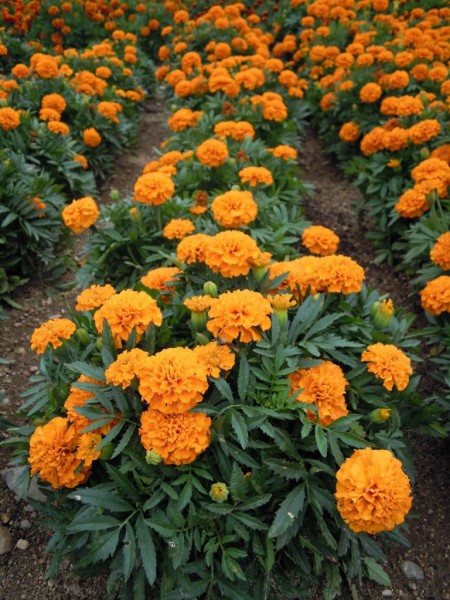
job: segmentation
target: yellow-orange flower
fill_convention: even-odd
[[[139,431],[142,445],[147,451],[152,450],[158,453],[162,458],[164,463],[178,465],[192,463],[201,452],[209,446],[210,441],[211,419],[205,414],[200,412],[177,414],[165,414],[150,408],[141,415],[141,427]]]
[[[88,401],[95,398],[95,392],[90,390],[85,390],[75,385],[71,385],[69,393],[64,404],[68,420],[74,425],[79,432],[93,423],[92,419],[85,416],[76,410],[77,407],[84,407]],[[85,383],[97,385],[104,385],[103,382],[81,375],[75,383]],[[102,426],[99,428],[102,433],[107,434],[112,425],[108,424],[106,426]]]
[[[134,188],[134,200],[146,204],[157,206],[162,204],[172,197],[175,192],[175,186],[170,176],[164,173],[156,172],[150,172],[139,177],[136,181]]]
[[[119,354],[117,358],[105,371],[106,382],[125,389],[129,387],[134,379],[139,377],[140,372],[150,355],[146,352],[138,348],[134,348],[128,351],[126,350]]]
[[[168,239],[181,239],[190,234],[195,230],[195,225],[191,220],[187,219],[173,219],[163,228],[163,236]]]
[[[258,204],[254,201],[252,193],[248,191],[231,190],[215,198],[211,206],[214,218],[222,227],[235,228],[247,225],[256,218],[258,211]]]
[[[321,264],[321,279],[324,291],[329,293],[333,292],[347,294],[360,292],[362,288],[362,282],[365,278],[365,274],[364,270],[359,264],[349,257],[341,255],[332,255],[320,258]]]
[[[7,131],[15,129],[20,125],[20,113],[17,111],[9,107],[0,108],[0,126],[3,130]]]
[[[172,114],[172,115],[168,120],[168,125],[172,131],[177,132],[182,131],[189,127],[195,126],[203,113],[200,111],[193,111],[187,108],[182,108]]]
[[[209,318],[206,327],[215,337],[219,337],[227,342],[231,342],[238,338],[245,343],[261,340],[261,330],[266,332],[271,326],[270,316],[273,310],[269,301],[259,293],[251,290],[238,290],[221,294],[213,304],[209,312]]]
[[[159,327],[162,323],[162,314],[157,305],[156,301],[144,292],[138,292],[131,290],[125,290],[112,296],[98,309],[94,315],[94,322],[99,333],[102,333],[105,321],[108,322],[114,342],[116,347],[121,347],[123,342],[127,341],[133,329],[135,329],[138,342],[151,323]]]
[[[274,157],[283,159],[284,160],[297,160],[297,153],[296,149],[290,146],[284,145],[279,145],[275,147],[268,150],[272,153]]]
[[[69,423],[67,419],[60,417],[56,417],[44,425],[37,427],[30,438],[30,448],[28,461],[31,466],[31,476],[38,472],[41,479],[51,484],[54,489],[62,487],[73,488],[80,484],[85,482],[89,474],[86,466],[78,470],[81,465],[81,460],[77,456],[77,449],[79,442],[79,435],[75,426]]]
[[[244,121],[239,122],[235,121],[223,121],[218,123],[214,127],[214,134],[218,137],[223,138],[227,137],[231,137],[236,140],[243,141],[247,137],[253,139],[255,135],[255,130],[251,123]]]
[[[77,298],[75,307],[77,311],[93,310],[101,306],[110,297],[115,294],[115,289],[110,284],[102,285],[104,286],[94,284],[79,294]]]
[[[69,320],[70,319],[59,318],[57,319],[52,319],[35,329],[31,337],[31,349],[38,354],[43,354],[48,346],[50,345],[55,349],[63,345],[64,341],[70,338],[76,330],[76,324]]]
[[[163,350],[148,358],[142,366],[139,373],[140,384],[139,391],[143,399],[154,409],[166,414],[177,413],[182,413],[187,411],[203,400],[203,395],[208,387],[206,366],[199,361],[195,353],[189,348],[176,347]]]
[[[205,234],[196,234],[185,237],[177,246],[177,258],[186,264],[190,264],[198,262],[204,262],[205,257],[206,248],[212,237]]]
[[[62,113],[65,109],[67,105],[65,98],[61,95],[57,93],[52,93],[46,95],[42,97],[41,104],[42,108],[50,108],[58,112],[58,113]]]
[[[142,284],[148,288],[157,290],[161,292],[173,293],[176,289],[174,284],[179,281],[179,277],[183,272],[177,267],[158,267],[147,272],[141,279]]]
[[[101,451],[98,447],[103,437],[99,434],[91,431],[81,434],[79,440],[79,444],[76,453],[77,458],[83,462],[86,469],[91,466],[94,460],[96,460],[100,457]]]
[[[433,263],[438,265],[444,270],[450,270],[450,232],[446,232],[439,236],[430,253],[430,257]]]
[[[101,136],[95,128],[88,128],[84,130],[82,138],[85,145],[91,148],[95,148],[99,146],[102,140]]]
[[[347,415],[348,411],[345,402],[345,388],[349,385],[341,368],[330,361],[324,361],[319,365],[305,369],[299,369],[290,374],[288,378],[290,381],[290,396],[301,390],[302,390],[297,397],[297,401],[315,405],[318,409],[318,421],[320,425],[327,426],[336,420]],[[315,422],[316,418],[315,412],[307,410],[307,417]]]
[[[450,276],[443,275],[428,282],[421,293],[421,303],[423,308],[429,313],[437,316],[444,312],[450,312]]]
[[[255,241],[249,236],[240,231],[230,230],[215,235],[209,238],[209,242],[205,247],[205,263],[213,272],[218,273],[227,278],[248,274],[254,261],[257,261],[260,255],[260,251]]]
[[[408,478],[402,469],[402,463],[387,450],[376,450],[369,448],[356,450],[341,466],[336,475],[336,491],[337,507],[343,519],[353,531],[374,534],[384,531],[390,531],[397,525],[403,522],[411,507],[412,501],[410,483]]]
[[[86,197],[75,200],[63,209],[62,214],[64,224],[75,233],[78,234],[82,232],[96,222],[100,214],[96,203],[94,199],[90,197]]]
[[[339,136],[342,141],[349,143],[355,142],[358,138],[360,132],[358,124],[351,121],[344,123],[341,127],[339,131]]]
[[[70,129],[67,124],[63,123],[58,120],[51,120],[47,122],[47,129],[53,133],[63,135],[67,135],[70,133]]]
[[[267,169],[263,167],[259,167],[249,166],[239,171],[239,176],[242,183],[248,183],[252,188],[259,184],[271,185],[273,182],[273,177],[271,172]]]
[[[311,253],[325,256],[333,254],[337,251],[339,244],[339,238],[331,229],[318,225],[316,226],[311,226],[305,229],[302,235],[302,242],[304,245]]]
[[[198,159],[203,165],[211,167],[219,167],[225,162],[229,155],[227,145],[223,142],[213,139],[209,139],[200,144],[197,148],[195,152]]]
[[[235,356],[226,344],[221,345],[214,341],[202,346],[196,346],[193,350],[196,354],[199,360],[205,364],[207,369],[207,375],[216,378],[220,378],[220,371],[228,371],[232,369],[235,363]]]
[[[394,207],[397,212],[404,218],[413,218],[421,216],[429,209],[429,205],[427,201],[425,193],[421,192],[417,188],[413,187],[413,188],[406,190],[400,197]]]
[[[203,312],[209,309],[214,301],[214,298],[208,295],[204,295],[202,296],[193,296],[185,299],[183,303],[190,311],[195,312]]]
[[[383,385],[387,390],[392,391],[394,384],[400,392],[405,389],[409,382],[409,377],[413,372],[410,360],[403,351],[391,344],[376,343],[368,346],[361,356],[361,361],[368,363],[367,367],[369,372],[373,373],[377,379],[383,379]]]

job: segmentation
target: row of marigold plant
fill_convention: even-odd
[[[404,520],[411,507],[414,472],[405,430],[437,431],[432,407],[421,400],[412,364],[419,359],[417,334],[409,332],[411,319],[376,291],[366,289],[364,269],[352,258],[338,254],[339,238],[329,227],[304,222],[301,204],[309,192],[297,167],[297,131],[309,113],[303,97],[308,83],[291,69],[291,60],[277,49],[276,37],[244,3],[207,6],[166,2],[156,78],[164,84],[170,110],[169,134],[158,159],[146,164],[130,199],[113,192],[110,205],[99,207],[91,195],[74,201],[62,211],[65,224],[76,233],[92,228],[80,277],[84,287],[67,319],[51,319],[33,331],[30,347],[41,356],[40,374],[35,376],[24,407],[33,424],[10,430],[16,463],[28,462],[49,502],[39,505],[54,533],[47,548],[54,555],[50,575],[55,574],[63,557],[68,554],[77,573],[85,576],[108,568],[107,593],[112,597],[143,599],[150,593],[161,598],[228,598],[233,599],[305,597],[318,584],[327,600],[338,596],[342,582],[369,577],[384,585],[391,583],[381,564],[387,560],[378,542],[394,540],[407,545]]]

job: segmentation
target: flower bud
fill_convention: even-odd
[[[229,494],[229,490],[225,483],[219,482],[213,484],[212,483],[209,494],[212,500],[219,503],[225,502],[227,499]]]
[[[137,207],[131,207],[129,210],[130,219],[135,223],[138,223],[142,221],[141,213]]]
[[[430,157],[430,152],[428,148],[424,147],[423,147],[420,152],[421,156],[422,159],[426,159]]]
[[[111,189],[110,196],[111,200],[116,201],[118,201],[120,197],[119,191],[115,189],[113,189],[112,191]]]
[[[195,338],[197,343],[200,345],[205,345],[209,343],[210,341],[208,337],[201,333],[196,333],[196,334]]]
[[[89,337],[88,333],[85,328],[81,327],[79,327],[76,331],[76,335],[79,341],[83,344],[87,344],[89,341]]]
[[[218,298],[218,292],[216,284],[214,282],[208,281],[203,286],[204,293],[214,298]]]
[[[231,191],[240,191],[241,189],[239,185],[235,184],[231,187]]]
[[[379,408],[372,410],[369,414],[369,421],[372,423],[380,424],[388,420],[390,417],[392,410],[389,408]]]
[[[152,450],[148,450],[146,453],[145,459],[148,465],[157,465],[162,462],[162,458],[156,451]]]
[[[97,350],[102,350],[103,346],[103,340],[100,336],[97,340],[96,345]]]
[[[191,314],[191,322],[193,330],[197,332],[200,332],[205,329],[207,320],[207,315],[206,311],[197,312],[193,311]]]
[[[260,283],[264,277],[267,271],[267,266],[254,266],[256,267],[252,267],[252,273],[254,278],[257,283]]]
[[[389,325],[394,315],[394,307],[391,299],[383,299],[373,303],[370,310],[370,316],[374,325],[378,329],[383,329]]]
[[[111,458],[114,451],[114,445],[110,442],[109,442],[102,447],[99,458],[102,460],[108,460]]]

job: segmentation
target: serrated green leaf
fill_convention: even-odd
[[[292,490],[281,504],[275,515],[275,517],[268,534],[268,538],[274,538],[282,535],[285,531],[291,527],[295,519],[303,507],[305,498],[305,487],[304,483],[302,483]]]
[[[248,444],[248,431],[246,423],[244,419],[241,414],[234,410],[231,410],[231,424],[234,432],[242,448],[245,449]]]
[[[143,566],[147,580],[151,586],[155,582],[156,576],[156,553],[151,532],[141,513],[140,513],[137,520],[136,529],[137,540],[139,548]]]
[[[376,562],[376,560],[370,557],[365,557],[363,560],[365,564],[367,572],[368,577],[381,585],[386,586],[391,586],[391,581],[389,576],[383,568],[383,567]]]

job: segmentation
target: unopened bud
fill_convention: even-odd
[[[112,189],[110,193],[110,198],[114,201],[118,201],[120,197],[119,191],[115,189]]]
[[[129,209],[129,214],[131,219],[134,223],[138,223],[142,221],[141,213],[137,207],[133,207]]]
[[[204,293],[214,298],[218,298],[218,294],[217,285],[213,282],[209,281],[204,283],[203,287]]]
[[[428,148],[424,147],[423,147],[420,152],[421,157],[422,159],[426,159],[430,157],[430,152]]]
[[[111,458],[114,451],[114,445],[110,442],[109,442],[102,447],[99,458],[102,460],[108,460]]]
[[[388,420],[390,417],[392,410],[388,408],[379,408],[372,410],[369,414],[369,421],[372,423],[380,424]]]
[[[145,459],[148,465],[157,465],[162,462],[162,457],[156,451],[152,450],[148,450],[146,453]]]
[[[225,483],[218,482],[213,484],[212,483],[209,494],[212,500],[219,503],[225,502],[227,499],[229,494],[229,490]]]
[[[378,329],[383,329],[389,325],[394,315],[394,307],[391,299],[382,299],[381,301],[377,301],[373,303],[370,311],[370,316],[374,325]]]
[[[206,326],[207,319],[207,315],[206,311],[197,312],[193,311],[191,314],[191,322],[193,330],[197,332],[200,332],[204,330]]]
[[[86,344],[89,342],[89,336],[87,330],[82,327],[81,327],[76,330],[76,335],[78,339],[81,343]]]
[[[196,333],[195,339],[198,345],[205,345],[209,343],[210,341],[208,337],[202,333]]]

